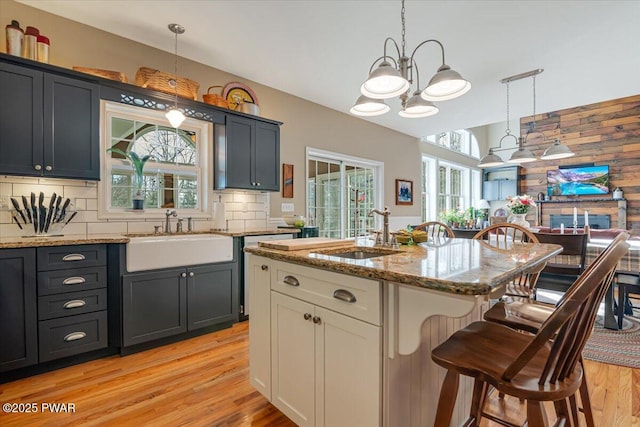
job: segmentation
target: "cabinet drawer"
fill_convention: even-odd
[[[83,268],[44,272],[38,273],[38,294],[39,296],[100,288],[106,287],[107,283],[107,272],[106,267],[91,267],[89,268]]]
[[[45,320],[62,317],[99,311],[107,309],[107,293],[106,289],[96,289],[92,290],[44,296],[38,298],[38,314],[39,320]]]
[[[381,283],[378,281],[307,267],[275,261],[271,261],[271,289],[296,298],[309,302],[345,315],[377,325],[381,325]]]
[[[43,321],[39,321],[39,361],[43,362],[108,347],[107,346],[107,311],[98,312],[79,315]]]
[[[44,271],[95,266],[104,266],[107,264],[106,259],[106,246],[101,244],[93,245],[77,245],[71,246],[41,247],[37,248],[37,267],[38,271]]]

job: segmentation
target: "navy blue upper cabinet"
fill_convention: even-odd
[[[99,132],[99,88],[97,84],[67,77],[28,67],[0,61],[0,174],[95,180],[100,179]]]
[[[215,181],[216,189],[230,188],[266,191],[279,191],[280,187],[279,183],[280,131],[279,125],[245,117],[228,115],[226,120],[225,137],[216,136]]]

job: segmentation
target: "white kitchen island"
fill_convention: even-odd
[[[259,247],[249,249],[249,279],[253,309],[250,320],[250,378],[252,385],[299,426],[390,426],[432,426],[444,371],[431,361],[431,349],[445,340],[451,333],[480,318],[492,295],[499,295],[507,282],[524,270],[544,261],[561,251],[558,245],[516,244],[507,251],[497,251],[482,242],[465,239],[448,239],[445,245],[431,246],[426,244],[404,248],[399,252],[367,259],[348,259],[335,255],[346,248],[287,251]],[[470,381],[461,384],[455,419],[456,426],[462,424],[467,417],[472,385]]]

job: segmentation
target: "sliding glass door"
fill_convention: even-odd
[[[309,224],[319,226],[319,237],[342,238],[347,238],[366,234],[367,231],[374,228],[374,218],[368,216],[369,211],[375,207],[380,195],[381,188],[378,184],[381,166],[375,162],[371,162],[366,160],[342,157],[338,154],[332,153],[309,151],[307,155],[307,216]]]

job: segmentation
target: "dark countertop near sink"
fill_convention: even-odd
[[[507,250],[491,248],[486,242],[460,238],[455,238],[442,245],[431,245],[427,243],[411,246],[401,246],[399,253],[364,259],[350,259],[331,256],[329,248],[286,251],[261,247],[244,248],[245,252],[281,261],[319,268],[361,277],[400,283],[413,286],[464,295],[490,295],[496,290],[499,294],[506,283],[519,275],[525,270],[543,262],[561,251],[561,245],[512,243]],[[353,246],[341,246],[332,252],[342,252],[356,247],[355,242]],[[370,242],[359,238],[357,246],[371,246]]]

